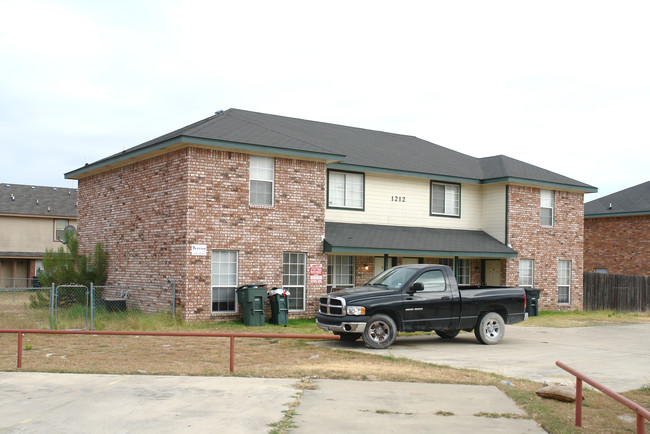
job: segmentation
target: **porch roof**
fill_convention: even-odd
[[[517,252],[481,230],[465,230],[413,227],[326,222],[324,246],[324,252],[353,254],[415,256],[434,256],[493,257],[497,258],[518,257]]]

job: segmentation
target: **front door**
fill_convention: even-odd
[[[488,286],[501,286],[501,260],[485,260],[485,284]]]

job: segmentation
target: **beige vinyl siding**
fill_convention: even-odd
[[[461,184],[461,202],[460,217],[430,216],[430,179],[395,176],[379,174],[365,173],[365,211],[359,211],[332,209],[327,209],[325,215],[326,221],[333,222],[403,226],[427,227],[478,230],[481,224],[481,186],[473,184]]]
[[[505,235],[506,217],[506,188],[505,184],[489,184],[482,186],[482,201],[481,228],[487,233],[501,242],[505,243],[506,233]]]
[[[26,217],[0,216],[0,224],[3,229],[0,241],[2,251],[11,252],[37,252],[44,253],[46,249],[56,249],[63,244],[54,241],[54,218]],[[69,219],[69,225],[77,226],[76,219]]]

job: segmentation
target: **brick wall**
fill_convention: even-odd
[[[585,251],[584,256],[585,271],[593,272],[595,268],[605,268],[610,273],[637,275],[650,275],[650,215],[642,215],[640,216],[631,216],[586,218],[584,222],[585,240]]]
[[[82,251],[91,251],[96,242],[102,242],[109,255],[108,285],[137,285],[149,283],[163,283],[169,280],[177,280],[177,290],[182,293],[187,273],[185,263],[187,259],[186,239],[187,227],[187,186],[189,158],[185,149],[84,178],[79,180],[78,227]],[[138,307],[146,311],[169,309],[171,293],[164,297],[158,292],[149,293],[144,289],[133,295],[134,300],[143,300]]]
[[[306,253],[306,308],[304,312],[291,312],[290,317],[313,317],[316,313],[319,295],[326,292],[326,279],[327,261],[323,249],[325,197],[325,167],[323,163],[275,158],[275,182],[274,207],[249,206],[249,156],[245,154],[195,148],[191,148],[189,183],[188,244],[206,244],[209,250],[237,250],[239,255],[238,285],[253,283],[267,283],[269,287],[282,286],[282,276],[283,252],[295,252]],[[188,319],[206,319],[216,316],[211,314],[210,257],[192,256],[189,262],[189,275],[185,311]],[[309,268],[310,264],[321,264],[323,268],[322,283],[309,283]],[[233,314],[216,314],[220,317],[233,317]]]
[[[583,194],[563,191],[554,191],[554,220],[552,228],[540,225],[540,188],[510,185],[508,196],[508,241],[519,254],[519,258],[510,258],[506,260],[506,286],[518,286],[519,270],[519,259],[532,259],[534,263],[534,288],[542,290],[540,294],[540,308],[549,310],[566,309],[582,309],[583,301],[583,293],[582,289],[584,232],[583,225],[584,213]],[[570,305],[559,305],[557,301],[558,260],[572,260],[571,272]]]
[[[79,230],[83,248],[87,249],[98,241],[103,241],[110,256],[109,275],[110,283],[126,283],[145,280],[157,282],[173,279],[177,281],[177,289],[185,318],[191,320],[239,318],[239,314],[212,314],[211,309],[211,250],[237,250],[239,255],[238,284],[267,283],[269,287],[282,285],[282,252],[305,252],[307,260],[306,310],[290,316],[315,316],[318,295],[326,291],[326,274],[321,283],[309,283],[309,265],[321,264],[326,271],[326,258],[322,251],[322,236],[324,232],[325,186],[325,167],[323,163],[275,158],[275,203],[273,207],[249,207],[249,155],[240,153],[194,148],[185,148],[177,151],[79,180]],[[191,244],[207,244],[208,256],[191,256]]]

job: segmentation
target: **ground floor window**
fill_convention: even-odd
[[[236,295],[238,268],[238,251],[215,251],[212,251],[212,270],[211,275],[212,297],[212,312],[236,312]]]
[[[283,288],[289,291],[288,306],[289,310],[305,310],[305,285],[306,253],[285,252],[283,255]]]
[[[560,260],[558,264],[558,303],[565,304],[570,304],[570,292],[571,270],[571,261]]]
[[[471,275],[470,270],[471,270],[470,263],[470,259],[458,259],[458,285],[470,285],[470,279]]]
[[[327,281],[328,293],[333,289],[338,289],[352,287],[354,286],[354,281],[355,265],[353,256],[328,256]]]
[[[519,286],[524,287],[533,288],[533,260],[527,259],[520,259],[519,264]]]
[[[445,265],[451,267],[453,270],[454,268],[454,259],[452,258],[440,258],[439,260],[439,264],[441,265]]]

